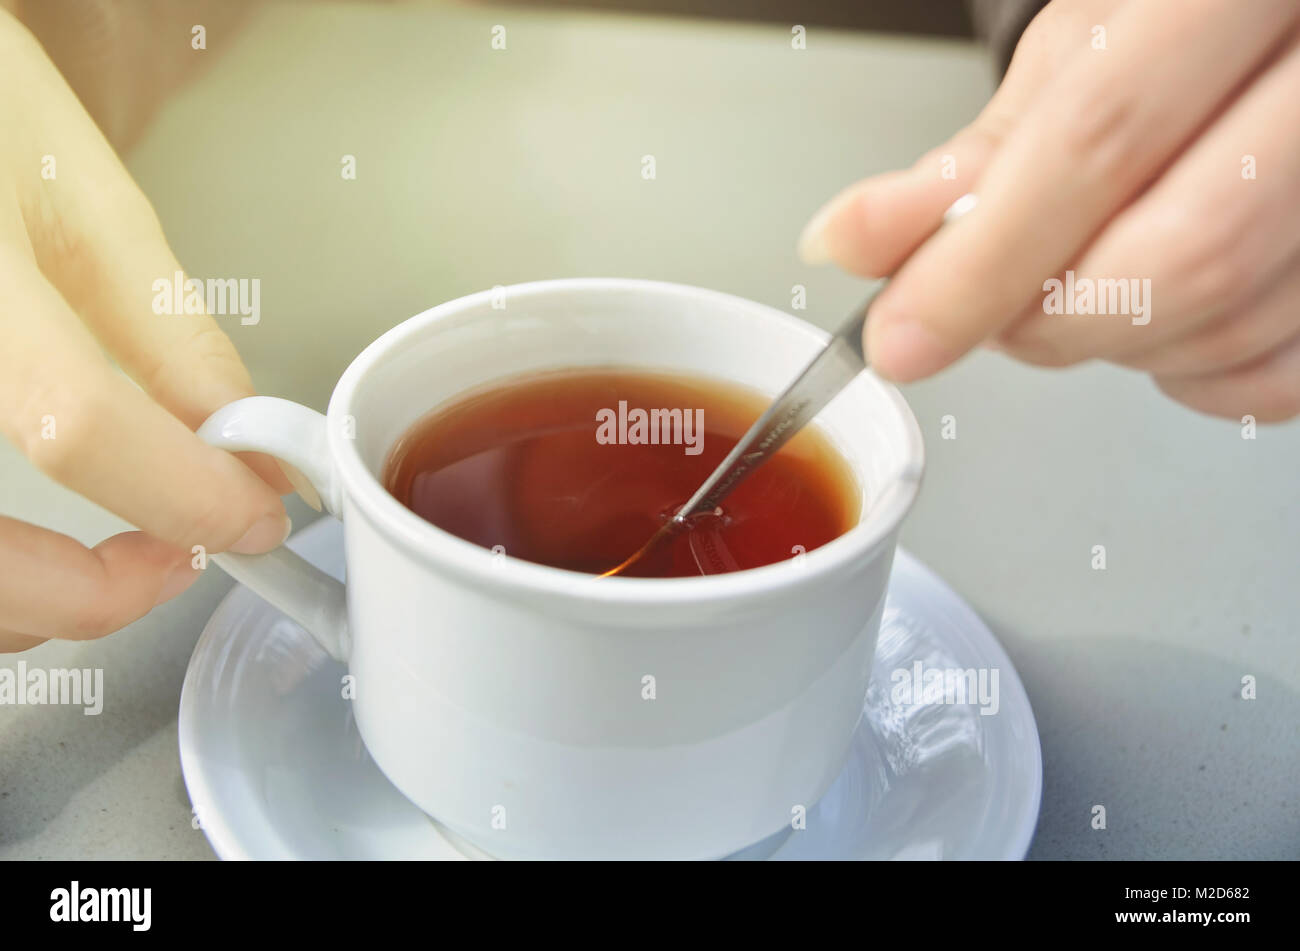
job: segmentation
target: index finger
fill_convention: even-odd
[[[254,394],[252,383],[235,347],[208,312],[194,312],[188,296],[179,314],[158,306],[187,288],[181,266],[169,247],[154,209],[57,69],[32,36],[16,30],[6,51],[31,83],[39,86],[39,108],[22,109],[23,125],[30,125],[30,135],[14,137],[0,158],[21,185],[14,195],[25,235],[15,237],[19,246],[27,245],[44,275],[59,291],[121,367],[157,401],[193,430],[222,405]],[[247,301],[247,287],[260,297],[258,281],[246,279],[208,283],[227,305],[231,285],[239,287],[239,324],[255,324],[260,317],[260,300]],[[290,486],[271,458],[248,453],[244,460],[276,489],[287,492]],[[58,177],[47,180],[28,173],[47,151],[66,163]]]
[[[1116,11],[1104,28],[1104,47],[1091,56],[1074,57],[1029,108],[979,180],[980,205],[917,251],[873,305],[865,335],[873,368],[902,383],[935,373],[1021,314],[1043,292],[1042,283],[1073,261],[1114,212],[1140,191],[1242,79],[1283,38],[1300,13],[1292,0],[1259,0],[1246,17],[1232,0],[1135,0]]]
[[[276,492],[238,459],[201,441],[182,423],[104,361],[94,341],[57,292],[35,268],[0,254],[0,274],[11,293],[3,318],[8,324],[6,346],[0,349],[0,428],[37,467],[60,483],[99,504],[158,539],[190,551],[197,544],[214,553],[230,549],[253,553],[276,547],[287,533],[289,523]]]

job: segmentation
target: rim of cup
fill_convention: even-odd
[[[389,493],[362,458],[355,440],[344,438],[338,421],[350,411],[357,390],[393,350],[449,316],[491,302],[495,291],[485,290],[440,304],[397,324],[367,346],[349,365],[334,388],[327,412],[331,464],[351,503],[385,536],[452,575],[481,587],[602,604],[651,605],[700,605],[762,595],[776,598],[794,588],[849,571],[872,557],[898,527],[916,498],[924,465],[924,447],[918,423],[898,389],[868,371],[864,376],[902,423],[906,445],[901,447],[902,466],[850,530],[802,556],[798,567],[787,561],[718,575],[663,578],[603,577],[494,554],[423,519]],[[615,278],[563,278],[511,285],[505,288],[511,302],[533,296],[616,289],[711,298],[795,327],[821,346],[829,335],[808,322],[757,302],[712,290],[668,282]]]

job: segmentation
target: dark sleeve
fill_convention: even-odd
[[[1021,35],[1037,13],[1048,4],[1048,0],[967,0],[978,37],[989,46],[995,58],[1000,74],[1004,74]]]

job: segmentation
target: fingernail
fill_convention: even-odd
[[[232,552],[246,554],[257,554],[269,551],[279,546],[290,535],[292,524],[286,514],[268,514],[259,519],[242,537],[228,549]]]
[[[155,606],[160,605],[178,595],[189,587],[197,578],[200,572],[192,567],[189,563],[185,562],[173,569],[167,576],[156,598]]]
[[[826,228],[833,210],[834,202],[832,201],[823,206],[813,217],[803,229],[797,243],[797,254],[802,261],[809,265],[820,265],[829,262],[831,258],[825,235]]]
[[[875,333],[870,335],[871,346],[870,359],[872,368],[881,375],[896,382],[908,382],[928,376],[945,367],[955,359],[957,354],[929,329],[914,321],[896,321],[877,328]]]

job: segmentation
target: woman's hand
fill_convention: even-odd
[[[901,382],[929,376],[983,341],[1029,363],[1058,367],[1097,357],[1150,372],[1165,393],[1197,410],[1227,417],[1280,421],[1300,412],[1300,2],[1280,0],[1054,0],[1026,30],[1000,90],[973,124],[905,170],[873,177],[848,188],[815,217],[801,238],[801,253],[811,262],[830,260],[860,275],[899,273],[874,304],[865,339],[874,368]],[[1044,310],[1051,278],[1073,287],[1150,289],[1118,316],[1061,315]],[[922,247],[951,201],[971,190],[979,195],[978,207]]]
[[[144,530],[115,535],[90,550],[69,537],[12,519],[0,517],[0,651],[22,650],[49,638],[92,638],[117,630],[188,586],[199,574],[191,565],[193,550],[259,552],[277,546],[289,525],[277,493],[290,487],[271,459],[250,457],[245,462],[203,443],[192,432],[214,409],[255,392],[236,351],[211,316],[162,316],[153,312],[153,282],[180,272],[152,208],[38,44],[16,20],[0,10],[0,429],[41,471]],[[131,377],[115,371],[105,353]]]

